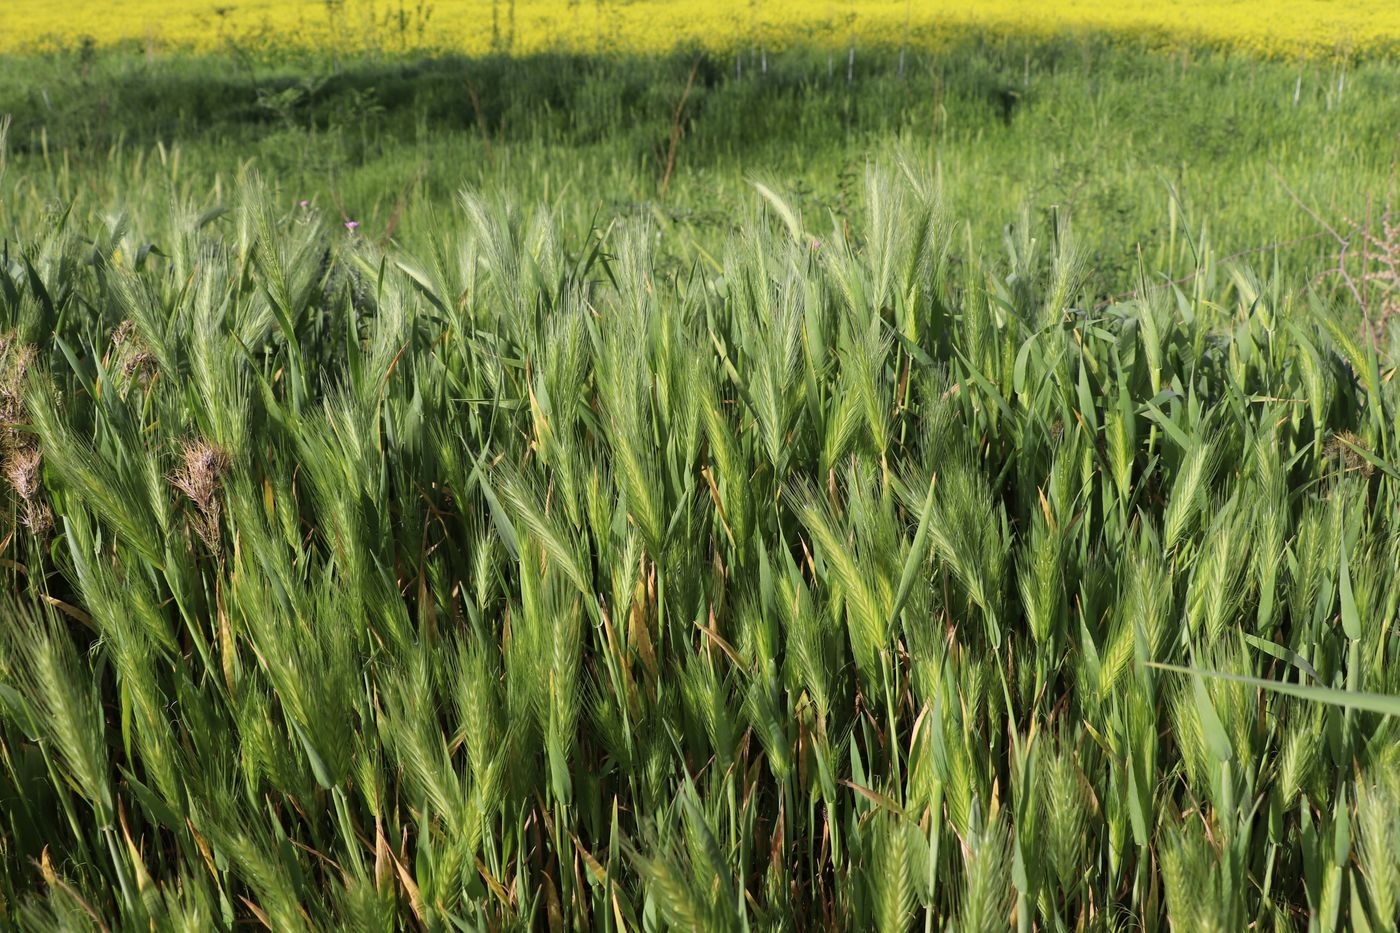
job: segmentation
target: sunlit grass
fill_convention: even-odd
[[[570,237],[550,213],[470,192],[441,211],[423,250],[382,249],[333,214],[274,202],[246,176],[210,210],[176,194],[135,230],[120,214],[60,213],[0,260],[0,415],[6,488],[0,520],[0,925],[25,929],[841,929],[1290,929],[1393,928],[1399,899],[1400,720],[1395,709],[1400,546],[1395,326],[1362,330],[1349,292],[1220,261],[1194,227],[1191,274],[1118,302],[1095,302],[1083,289],[1089,261],[1070,226],[1013,221],[1000,245],[963,236],[916,162],[868,170],[862,210],[846,223],[796,208],[777,183],[757,187],[733,235],[683,268],[662,261],[651,222],[625,218]]]
[[[447,33],[451,3],[388,19],[346,6],[239,7],[204,23],[196,55],[163,55],[192,20],[172,6],[147,48],[87,49],[68,31],[61,52],[0,59],[0,241],[0,928],[23,930],[676,930],[1079,931],[1394,930],[1400,907],[1400,230],[1391,182],[1393,62],[1271,62],[1235,54],[1364,51],[1315,18],[1306,44],[1260,45],[1324,5],[1271,6],[1278,23],[1230,21],[1260,4],[1215,4],[1217,37],[1159,24],[1203,5],[1044,8],[1133,38],[1053,41],[998,38],[993,2],[960,6],[981,37],[939,54],[894,52],[947,34],[914,4],[833,8],[565,5],[562,29],[579,50],[659,49],[704,28],[711,54],[441,57],[379,53],[418,44],[503,52],[548,45],[531,5],[473,6],[472,32]],[[1226,51],[1142,57],[1189,34]],[[777,52],[807,15],[814,47]],[[270,48],[290,37],[346,55]],[[867,56],[884,15],[891,48]]]

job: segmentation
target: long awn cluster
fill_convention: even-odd
[[[805,218],[770,189],[725,248],[686,267],[662,258],[647,224],[631,220],[575,238],[549,216],[470,195],[415,257],[279,212],[251,181],[233,211],[201,213],[176,205],[149,247],[124,222],[69,216],[0,260],[0,383],[7,497],[0,519],[0,925],[32,929],[668,929],[1089,930],[1394,929],[1400,894],[1400,720],[1383,714],[1400,685],[1394,622],[1400,598],[1400,479],[1393,346],[1349,321],[1344,296],[1297,289],[1201,254],[1194,277],[1103,307],[1081,292],[1086,259],[1067,224],[1011,227],[1002,258],[985,258],[941,213],[935,186],[908,165],[867,175],[866,215],[848,226]]]

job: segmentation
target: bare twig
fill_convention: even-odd
[[[1372,195],[1367,193],[1365,220],[1360,222],[1342,213],[1345,226],[1340,228],[1329,223],[1288,185],[1277,168],[1269,164],[1280,185],[1293,201],[1318,224],[1339,245],[1335,267],[1323,271],[1311,281],[1313,285],[1334,274],[1352,296],[1361,311],[1372,347],[1376,347],[1379,335],[1391,317],[1400,312],[1400,229],[1389,201],[1376,217]],[[1355,274],[1348,268],[1347,260],[1359,238],[1361,249],[1359,272]]]
[[[1362,239],[1362,308],[1369,308],[1369,286],[1370,280],[1366,273],[1369,269],[1370,265],[1369,247],[1372,239],[1370,232],[1372,228],[1372,197],[1368,191],[1366,202],[1365,234]]]
[[[380,242],[381,246],[387,245],[393,237],[408,202],[409,197],[414,187],[420,183],[426,174],[426,168],[420,165],[416,172],[403,187],[386,223]]]
[[[1334,238],[1341,244],[1347,241],[1332,225],[1328,223],[1293,191],[1277,168],[1270,161],[1269,166],[1279,184],[1294,202],[1320,225]]]
[[[492,149],[492,144],[488,127],[477,89],[473,81],[468,77],[466,81],[466,87],[480,134],[489,156]]]
[[[679,142],[682,131],[682,120],[686,103],[691,92],[700,62],[698,55],[693,61],[684,90],[675,109],[672,120],[667,158],[659,189],[663,195],[667,192],[674,168]]]

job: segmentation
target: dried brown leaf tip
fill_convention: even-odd
[[[218,549],[220,508],[218,493],[222,478],[231,463],[227,453],[217,446],[203,439],[184,442],[181,453],[182,464],[170,478],[170,482],[188,498],[195,508],[189,520],[192,528],[213,552]]]

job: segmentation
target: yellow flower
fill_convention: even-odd
[[[770,51],[797,44],[840,47],[896,46],[933,47],[970,28],[1006,33],[1104,32],[1162,45],[1201,44],[1274,57],[1377,53],[1400,50],[1400,4],[1370,0],[1040,0],[617,0],[439,0],[405,9],[395,0],[241,0],[236,5],[216,0],[72,0],[6,0],[0,7],[0,52],[71,45],[89,36],[100,45],[134,41],[161,50],[285,45],[339,49],[427,49],[524,54],[545,51],[657,53],[687,44],[726,54],[761,46]]]

